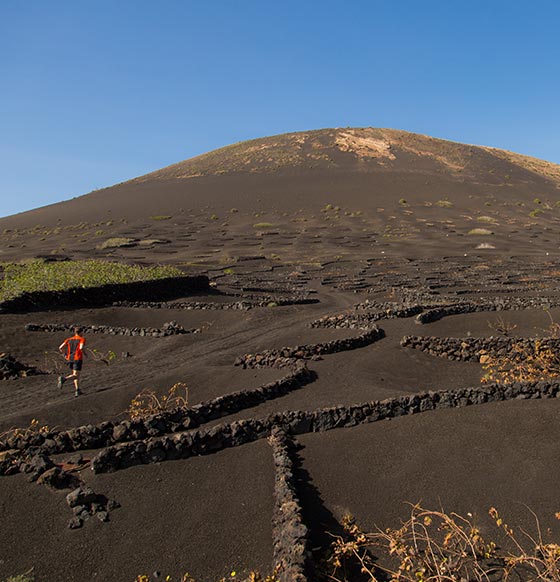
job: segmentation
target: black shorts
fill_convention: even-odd
[[[74,361],[70,361],[69,360],[68,365],[71,370],[80,371],[81,371],[82,367],[82,360],[75,360]]]

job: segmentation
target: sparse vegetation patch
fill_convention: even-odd
[[[106,240],[97,247],[101,249],[121,248],[134,246],[137,242],[134,238],[117,237],[113,237],[115,238],[110,238]]]
[[[473,235],[486,236],[491,235],[494,233],[492,231],[487,229],[481,228],[473,228],[475,229],[471,229],[468,233],[468,235]]]
[[[28,262],[24,264],[10,264],[4,265],[4,279],[0,281],[0,300],[4,301],[18,296],[25,292],[48,291],[60,291],[75,288],[97,287],[102,285],[154,280],[172,277],[183,276],[183,272],[176,268],[167,266],[141,267],[114,262],[94,260],[84,261],[64,261],[48,263],[40,261]]]

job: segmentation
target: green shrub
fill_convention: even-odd
[[[120,237],[111,238],[106,240],[98,246],[99,249],[103,249],[120,248],[133,246],[136,242],[135,239],[129,238]]]
[[[530,217],[536,218],[536,217],[544,212],[542,209],[533,209],[529,214]]]
[[[447,200],[438,200],[435,204],[440,207],[445,208],[452,208],[454,205],[451,201]]]
[[[475,229],[471,229],[468,233],[468,235],[480,235],[484,236],[493,234],[494,233],[490,230],[482,228],[473,228]]]
[[[150,216],[150,219],[153,220],[157,221],[168,220],[172,218],[172,216],[170,215],[156,215],[154,216]]]
[[[34,582],[35,578],[32,575],[22,574],[21,575],[11,576],[6,579],[6,582]]]
[[[267,228],[275,226],[272,223],[268,222],[260,222],[253,224],[254,229],[255,228]]]
[[[477,216],[477,221],[487,223],[495,223],[496,221],[497,220],[493,217],[489,216],[479,216],[478,218]]]
[[[156,239],[143,239],[137,242],[141,246],[151,246],[157,244],[168,244],[169,242],[168,240]]]

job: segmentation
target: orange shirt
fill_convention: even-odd
[[[83,359],[83,349],[85,345],[85,338],[77,334],[69,338],[64,341],[62,345],[66,347],[66,352],[65,356],[66,360],[71,361],[79,361]]]

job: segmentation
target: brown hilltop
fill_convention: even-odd
[[[0,247],[3,260],[59,252],[78,257],[91,254],[134,260],[146,260],[152,255],[138,252],[139,241],[166,240],[158,248],[158,260],[205,262],[207,254],[249,255],[249,246],[290,259],[310,251],[302,233],[315,229],[360,234],[362,241],[354,241],[354,255],[361,255],[380,245],[388,252],[430,254],[442,252],[464,253],[481,246],[509,253],[556,252],[558,247],[548,230],[554,230],[560,217],[560,166],[545,161],[489,147],[462,144],[397,130],[369,128],[339,128],[284,134],[234,144],[167,167],[123,183],[63,202],[0,220]],[[273,225],[278,238],[255,238],[255,224]],[[107,239],[116,237],[132,240],[133,244],[122,248],[99,249]],[[278,253],[275,243],[283,237],[303,238],[300,249],[296,243],[284,246],[285,253]],[[491,232],[494,240],[474,238],[469,233],[480,226]],[[326,256],[334,251],[328,244],[314,244],[314,256]],[[325,243],[325,237],[317,236],[315,243]],[[188,236],[188,244],[179,241]]]
[[[482,172],[495,166],[498,159],[509,162],[514,170],[527,170],[560,183],[560,167],[548,162],[494,148],[468,145],[398,130],[371,128],[338,128],[285,134],[236,143],[166,167],[132,180],[137,183],[155,180],[185,179],[203,176],[239,173],[268,173],[281,171],[313,169],[342,169],[360,171],[445,171],[458,175],[464,173],[483,180]]]

